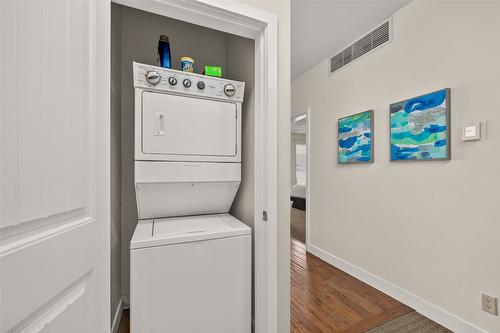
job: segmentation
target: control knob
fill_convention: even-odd
[[[154,86],[160,83],[161,78],[160,74],[156,71],[147,71],[146,75],[146,79],[148,83]]]
[[[197,84],[198,89],[203,90],[205,87],[205,83],[203,81],[199,81]]]
[[[236,92],[236,88],[231,84],[228,84],[224,86],[224,92],[226,96],[230,97],[234,96],[235,92]]]
[[[183,82],[184,87],[189,88],[191,85],[192,84],[190,80],[188,79],[184,79]]]
[[[176,85],[177,83],[177,79],[174,77],[169,77],[168,80],[169,84],[172,85]]]

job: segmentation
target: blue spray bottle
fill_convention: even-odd
[[[171,68],[171,55],[170,48],[169,39],[166,35],[161,35],[159,39],[158,48],[158,65],[161,67],[167,68]]]

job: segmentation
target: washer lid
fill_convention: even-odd
[[[166,245],[204,240],[246,235],[250,235],[251,229],[240,221],[228,214],[219,214],[215,215],[206,215],[182,217],[165,218],[152,220],[145,220],[139,221],[130,244],[130,249],[136,249],[148,247]]]

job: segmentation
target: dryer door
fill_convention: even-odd
[[[186,161],[194,157],[204,157],[208,160],[219,157],[233,157],[237,155],[238,120],[238,109],[235,103],[207,100],[197,98],[180,96],[147,91],[143,91],[142,100],[142,150],[144,154],[157,154],[159,159],[164,159],[170,155],[178,157],[184,156]]]

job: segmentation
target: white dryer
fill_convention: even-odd
[[[244,83],[134,63],[135,109],[135,185],[139,220],[131,242],[131,333],[173,332],[178,333],[206,332],[211,333],[249,333],[251,329],[251,229],[228,213],[241,181],[241,104],[243,100]]]

